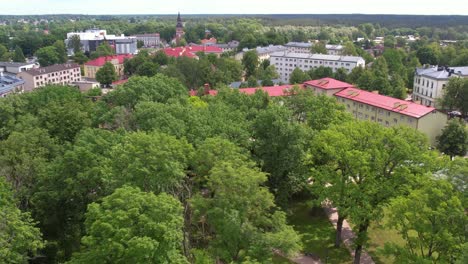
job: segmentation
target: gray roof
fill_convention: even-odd
[[[311,43],[305,42],[289,42],[283,46],[290,47],[296,47],[305,48],[309,48],[313,45]]]
[[[434,79],[447,79],[451,76],[449,76],[449,70],[453,70],[452,76],[453,75],[464,76],[468,76],[468,66],[454,67],[448,67],[446,68],[441,66],[439,67],[435,66],[431,66],[427,68],[416,68],[416,74]]]
[[[286,47],[279,45],[269,45],[271,46],[263,47],[257,47],[256,50],[258,54],[273,53],[271,52],[285,51],[286,49]]]
[[[80,67],[79,64],[73,63],[68,63],[64,64],[57,64],[39,68],[27,70],[22,72],[25,73],[29,74],[33,76],[51,73],[75,68],[79,68]]]
[[[0,62],[0,67],[20,67],[30,65],[34,65],[34,63],[28,63],[12,62]]]
[[[337,61],[356,62],[364,61],[365,60],[361,57],[355,56],[341,56],[337,55],[317,54],[303,53],[281,52],[276,52],[269,55],[272,57],[282,57],[293,58],[319,60]]]
[[[3,94],[9,92],[18,86],[24,84],[24,80],[23,80],[12,75],[7,75],[3,74],[5,75],[0,76],[0,94]]]

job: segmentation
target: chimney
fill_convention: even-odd
[[[208,95],[210,90],[210,85],[207,83],[205,83],[204,86],[204,95]]]

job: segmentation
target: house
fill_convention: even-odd
[[[398,99],[358,89],[353,87],[348,87],[334,94],[337,101],[345,106],[346,111],[350,112],[357,119],[375,122],[387,127],[398,126],[402,125],[411,127],[427,135],[429,139],[430,144],[435,145],[436,141],[436,136],[440,135],[447,121],[447,116],[437,110],[433,107],[425,106],[419,104]]]
[[[323,94],[328,96],[332,96],[336,93],[342,90],[347,88],[354,87],[353,85],[348,83],[337,80],[332,78],[327,77],[321,79],[313,80],[304,82],[305,89],[306,88],[312,90],[314,93],[319,94]]]
[[[270,55],[270,63],[275,66],[280,78],[282,82],[288,83],[292,71],[296,68],[306,71],[322,66],[331,68],[335,73],[338,68],[344,68],[349,73],[354,67],[365,67],[365,61],[362,57],[350,56],[343,56],[319,54],[301,53],[293,53],[285,51],[281,52],[275,52]]]
[[[284,45],[287,49],[288,52],[297,53],[305,53],[307,54],[312,53],[311,49],[314,44],[309,42],[288,42],[288,43]],[[341,55],[343,50],[343,46],[341,45],[335,45],[327,44],[325,45],[327,52],[328,55]]]
[[[82,47],[83,52],[88,53],[95,51],[100,44],[106,42],[115,50],[116,54],[137,54],[137,38],[134,36],[124,36],[123,34],[119,36],[108,34],[106,30],[102,30],[93,28],[95,29],[90,29],[83,32],[73,32],[67,33],[67,38],[65,41],[65,43],[68,48],[68,55],[73,55],[74,53],[73,48],[68,47],[68,44],[73,36],[79,36]]]
[[[233,40],[227,43],[217,43],[212,45],[222,49],[223,52],[228,52],[235,51],[233,52],[237,51],[239,45],[239,41]]]
[[[158,33],[155,33],[151,34],[138,34],[133,37],[136,37],[137,41],[139,41],[143,42],[143,46],[146,47],[159,47],[161,43],[160,36],[160,34]]]
[[[198,58],[197,54],[195,53],[202,52],[206,54],[214,54],[218,56],[218,57],[224,52],[221,48],[214,46],[191,45],[191,46],[168,48],[163,49],[163,51],[167,56],[174,57],[178,57],[183,56],[191,58]]]
[[[8,73],[17,74],[25,70],[33,69],[38,67],[39,66],[34,63],[27,63],[9,62],[0,62],[0,71],[2,71]]]
[[[25,81],[13,75],[9,75],[0,70],[0,98],[5,97],[9,94],[14,93],[20,93],[22,92],[24,87],[23,88]]]
[[[456,67],[430,66],[420,68],[416,68],[414,78],[412,100],[419,103],[424,105],[438,107],[437,99],[442,97],[446,86],[450,78],[455,77],[464,78],[468,78],[468,66]]]
[[[100,57],[94,60],[92,60],[84,64],[84,75],[86,78],[90,78],[95,79],[96,77],[96,72],[102,67],[103,67],[106,62],[109,62],[114,65],[116,73],[121,78],[124,74],[124,63],[125,59],[129,59],[133,57],[133,55],[129,54],[120,54],[122,55],[117,55]]]
[[[35,68],[23,71],[16,75],[24,81],[24,91],[30,91],[39,87],[44,86],[49,84],[66,85],[70,84],[76,81],[81,81],[81,72],[80,65],[73,63],[68,63],[64,64],[58,64],[52,65],[45,67]]]

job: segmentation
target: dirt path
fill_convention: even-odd
[[[342,229],[341,238],[346,247],[350,252],[353,258],[355,256],[353,248],[353,242],[355,235],[352,230],[348,222],[344,220]],[[337,209],[331,207],[331,204],[324,202],[322,205],[330,221],[336,229],[338,217]],[[371,257],[367,252],[363,250],[361,254],[360,263],[363,264],[375,264]]]

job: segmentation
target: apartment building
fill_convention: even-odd
[[[321,79],[313,80],[304,82],[304,87],[312,91],[316,94],[319,95],[321,94],[326,95],[331,97],[332,96],[336,93],[344,89],[354,87],[353,85],[348,83],[337,80],[332,78],[327,77]]]
[[[448,82],[450,78],[455,77],[468,78],[468,66],[458,67],[429,66],[429,67],[416,68],[414,79],[412,100],[419,103],[423,105],[438,107],[437,103],[437,99],[442,97],[445,87]]]
[[[425,106],[419,104],[385,96],[351,87],[342,90],[334,94],[338,102],[344,105],[346,110],[351,113],[355,118],[375,122],[387,127],[398,126],[402,125],[411,127],[427,135],[431,145],[435,145],[436,141],[436,136],[439,136],[447,121],[447,116],[437,110],[433,107]]]
[[[133,57],[133,55],[129,54],[123,54],[121,55],[117,55],[100,57],[94,60],[92,60],[84,64],[84,76],[87,78],[95,79],[96,77],[96,73],[99,69],[103,67],[106,62],[110,62],[114,67],[117,74],[117,76],[122,77],[124,74],[124,65],[125,59],[129,59]]]
[[[311,53],[311,47],[315,44],[308,42],[288,42],[288,43],[284,45],[287,49],[288,52],[299,53],[307,53],[305,54]],[[343,46],[341,45],[335,45],[327,44],[326,47],[328,56],[329,55],[342,55]]]
[[[142,41],[144,47],[159,47],[161,43],[160,39],[160,35],[159,33],[156,33],[152,34],[138,34],[133,37],[136,37],[137,41]]]
[[[270,55],[270,61],[271,65],[274,65],[282,81],[288,84],[292,71],[296,68],[306,71],[322,66],[331,68],[334,72],[340,68],[344,68],[347,72],[351,72],[352,69],[356,67],[365,67],[365,61],[362,57],[329,55],[319,54],[302,53],[280,52],[275,52]]]
[[[134,36],[124,36],[123,34],[119,36],[108,34],[106,30],[94,29],[90,29],[83,32],[73,32],[67,33],[67,38],[65,41],[65,43],[68,48],[68,44],[71,38],[75,35],[79,36],[82,46],[82,50],[86,53],[90,53],[96,50],[99,45],[106,42],[115,50],[116,54],[137,54],[137,38]],[[69,55],[73,55],[73,49],[69,47],[68,52]]]
[[[79,65],[74,63],[69,63],[65,64],[57,64],[45,67],[30,69],[19,73],[16,75],[24,81],[24,91],[30,91],[36,88],[49,84],[66,85],[81,80],[81,70]]]

